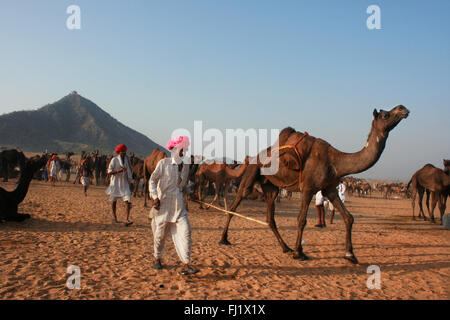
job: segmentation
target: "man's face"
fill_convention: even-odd
[[[184,149],[180,149],[178,152],[178,156],[181,158],[183,158],[184,154]]]
[[[121,152],[119,153],[121,157],[125,157],[126,153],[127,152]]]

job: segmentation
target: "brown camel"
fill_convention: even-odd
[[[133,177],[133,187],[132,185],[133,192],[133,196],[136,198],[139,187],[139,183],[144,176],[144,160],[141,159],[136,156],[132,153],[129,158],[130,162],[131,169]],[[144,190],[143,189],[141,195],[142,196],[144,192]]]
[[[351,236],[353,217],[341,201],[337,193],[337,187],[340,179],[346,175],[360,173],[370,168],[377,162],[383,151],[390,131],[397,126],[400,121],[408,116],[409,112],[404,106],[399,105],[390,111],[380,110],[374,110],[371,130],[367,142],[361,151],[354,153],[344,153],[334,148],[324,140],[296,131],[292,128],[286,128],[281,131],[278,141],[279,148],[275,148],[274,154],[279,153],[279,157],[273,156],[274,160],[270,160],[271,146],[267,150],[267,157],[258,157],[258,164],[250,164],[244,174],[236,198],[229,210],[235,211],[242,199],[250,190],[255,181],[260,181],[265,195],[267,210],[267,222],[275,235],[284,252],[292,251],[286,244],[278,232],[274,218],[275,208],[274,203],[280,188],[302,193],[297,227],[298,231],[293,258],[302,260],[309,259],[304,253],[301,245],[303,232],[306,222],[307,211],[313,195],[320,190],[333,204],[343,217],[346,228],[346,250],[344,258],[353,263],[358,263],[353,251]],[[279,167],[278,171],[272,175],[262,175],[260,169],[267,160],[278,161]],[[233,215],[229,215],[219,244],[230,244],[227,239],[229,226]],[[281,148],[284,146],[294,146],[291,148]]]
[[[148,187],[149,180],[151,175],[156,168],[157,165],[160,160],[166,158],[167,154],[159,149],[155,149],[150,156],[149,156],[145,159],[143,168],[144,174],[144,207],[147,207],[147,200],[149,192]]]
[[[450,175],[450,160],[443,159],[445,160],[443,160],[444,168],[444,172],[448,175]]]
[[[415,206],[416,194],[420,195],[418,199],[420,209],[419,213],[419,217],[423,217],[426,220],[423,210],[422,203],[424,192],[427,191],[427,206],[428,212],[431,222],[435,223],[434,214],[434,210],[437,203],[441,214],[441,223],[446,206],[446,202],[450,186],[450,176],[446,174],[443,170],[435,167],[431,164],[427,164],[415,173],[408,184],[408,186],[411,185],[413,220],[415,220],[414,210]],[[431,195],[431,209],[429,206],[429,192]]]
[[[7,191],[0,187],[0,221],[15,221],[20,222],[31,217],[29,214],[18,214],[18,206],[24,199],[28,191],[29,185],[32,179],[35,172],[41,168],[46,164],[47,160],[45,156],[35,159],[30,159],[25,161],[23,169],[21,173],[18,185],[14,191]]]
[[[224,196],[224,201],[225,209],[227,209],[227,204],[226,197],[230,184],[232,180],[241,178],[243,174],[248,166],[249,162],[249,157],[247,156],[243,164],[237,169],[233,169],[237,165],[229,165],[225,163],[220,163],[214,162],[209,164],[207,163],[200,165],[196,173],[196,179],[198,194],[198,200],[202,201],[202,193],[204,185],[209,181],[213,183],[215,192],[215,195],[211,205],[219,199],[219,193],[222,188]],[[200,208],[203,208],[202,204],[200,204]],[[209,210],[209,207],[205,208]]]

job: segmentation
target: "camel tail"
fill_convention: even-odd
[[[412,182],[412,178],[408,183],[407,186],[407,190],[408,190]]]

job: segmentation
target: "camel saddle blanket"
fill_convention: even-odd
[[[270,152],[275,152],[280,150],[289,149],[293,150],[295,153],[299,162],[299,181],[298,183],[299,187],[302,181],[302,177],[303,161],[301,156],[297,148],[297,146],[308,134],[309,133],[305,132],[304,133],[297,141],[294,145],[287,145],[281,146],[277,148],[275,148]],[[262,165],[265,166],[265,163]]]

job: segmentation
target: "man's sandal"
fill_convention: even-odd
[[[191,267],[187,268],[189,269],[182,269],[180,272],[181,275],[189,275],[194,274],[198,272],[199,272],[199,270]]]

